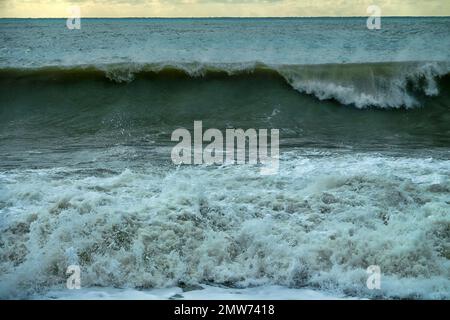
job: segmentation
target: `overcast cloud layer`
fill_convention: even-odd
[[[382,11],[382,15],[389,16],[450,16],[450,1],[446,0],[323,0],[109,0],[74,0],[70,1],[62,0],[0,0],[0,17],[64,17],[68,15],[68,6],[75,5],[80,6],[84,17],[174,17],[251,16],[259,17],[265,16],[367,16],[367,7],[372,4],[378,5]]]

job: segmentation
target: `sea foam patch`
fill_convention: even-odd
[[[427,158],[388,157],[369,153],[348,155],[344,154],[306,155],[292,153],[281,156],[279,175],[262,177],[252,165],[215,167],[195,166],[176,169],[172,167],[132,170],[98,176],[64,168],[3,172],[1,178],[2,232],[0,293],[2,297],[25,296],[59,286],[64,290],[67,278],[66,269],[75,260],[80,266],[81,288],[102,287],[160,288],[176,286],[182,283],[192,285],[215,283],[243,289],[263,285],[277,285],[299,288],[305,287],[346,296],[397,298],[449,298],[448,212],[449,160]],[[377,264],[382,272],[380,290],[370,290],[367,286],[367,267]]]

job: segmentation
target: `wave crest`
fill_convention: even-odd
[[[321,100],[334,99],[345,105],[354,105],[359,108],[373,106],[382,108],[417,107],[419,103],[414,94],[423,94],[427,96],[437,96],[439,91],[436,79],[447,74],[449,70],[446,64],[434,62],[436,63],[402,63],[354,65],[331,65],[324,67],[311,69],[305,68],[283,69],[279,71],[292,87],[301,92],[314,95]]]
[[[195,62],[187,63],[165,62],[148,64],[140,64],[134,63],[56,67],[49,67],[38,69],[15,69],[1,70],[1,75],[15,73],[24,74],[49,74],[54,78],[55,74],[68,76],[92,74],[96,74],[118,83],[129,83],[138,77],[153,76],[190,77],[194,78],[205,77],[228,77],[248,75],[270,75],[284,79],[292,88],[302,93],[314,96],[320,100],[328,100],[332,99],[344,105],[352,105],[358,108],[376,107],[381,108],[411,108],[420,106],[418,96],[426,96],[430,97],[439,95],[438,79],[449,74],[450,64],[446,62],[405,62],[307,65],[271,65],[258,62],[236,63],[207,63]]]

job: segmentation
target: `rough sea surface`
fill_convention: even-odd
[[[382,18],[382,30],[367,30],[365,18],[301,18],[297,19],[82,19],[80,30],[67,30],[65,19],[0,19],[0,298],[71,298],[65,287],[67,266],[80,265],[82,288],[74,297],[89,298],[168,298],[190,288],[184,298],[233,297],[234,292],[250,297],[308,298],[319,299],[328,297],[450,299],[450,18]],[[192,131],[194,120],[201,120],[206,128],[280,128],[280,167],[276,175],[262,176],[256,165],[174,165],[170,157],[172,148],[171,133],[182,126]],[[381,289],[369,290],[366,285],[368,266],[377,264],[381,270]]]

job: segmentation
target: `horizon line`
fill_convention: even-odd
[[[350,16],[259,16],[257,17],[251,16],[187,16],[174,17],[166,16],[153,17],[141,16],[103,17],[105,16],[87,17],[79,17],[82,19],[284,19],[307,18],[366,18],[370,15],[352,15]],[[450,15],[430,15],[422,16],[416,15],[412,16],[406,15],[387,15],[385,16],[381,16],[381,18],[446,18],[450,17]],[[0,17],[0,19],[66,19],[72,17],[65,16],[60,17]]]

